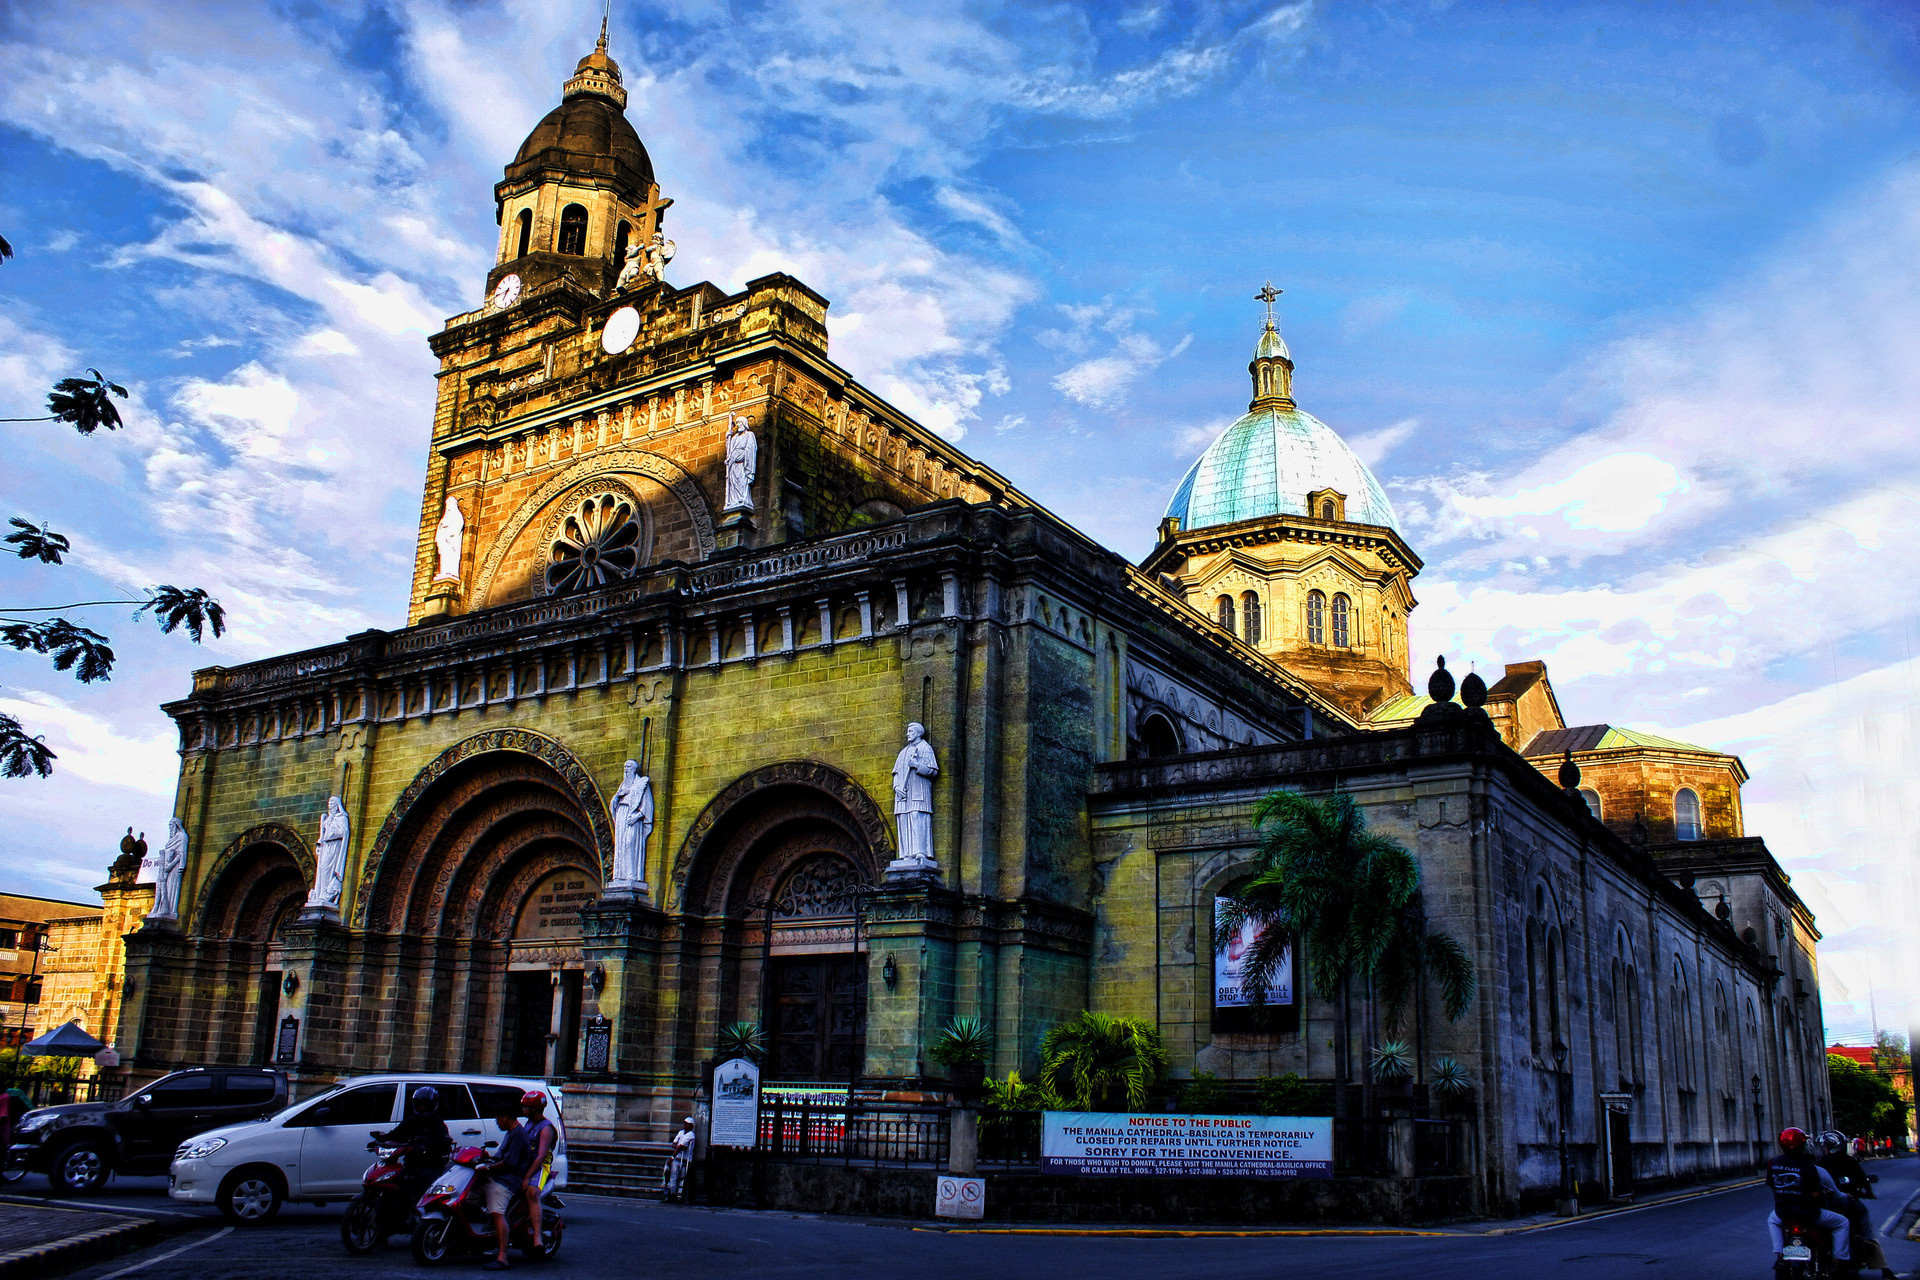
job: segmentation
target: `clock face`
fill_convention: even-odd
[[[491,304],[497,309],[503,309],[512,306],[519,298],[523,286],[518,274],[508,274],[498,281],[490,297]]]
[[[603,349],[609,354],[619,354],[632,345],[640,330],[640,317],[634,307],[621,307],[610,315],[603,329],[602,340]]]

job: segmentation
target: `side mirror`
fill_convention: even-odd
[[[152,1107],[153,1099],[151,1094],[142,1094],[135,1097],[132,1105],[137,1109],[144,1110]]]
[[[494,1141],[490,1141],[483,1144],[483,1149],[492,1150],[498,1147],[498,1142]]]
[[[332,1109],[330,1104],[323,1104],[316,1107],[312,1113],[316,1121],[323,1122],[331,1115]]]

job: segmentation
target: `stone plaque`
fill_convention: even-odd
[[[586,1072],[604,1073],[609,1069],[611,1038],[611,1021],[601,1016],[596,1015],[588,1020],[585,1030],[585,1043],[582,1069]]]
[[[292,1064],[297,1062],[297,1054],[299,1031],[299,1019],[290,1013],[281,1020],[277,1034],[275,1060],[277,1064]]]

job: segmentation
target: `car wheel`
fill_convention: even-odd
[[[284,1197],[277,1180],[270,1172],[260,1169],[243,1169],[228,1176],[221,1186],[218,1203],[220,1211],[228,1221],[237,1225],[255,1225],[271,1219],[280,1210]]]
[[[93,1192],[104,1186],[112,1170],[110,1159],[99,1144],[89,1141],[82,1141],[65,1148],[55,1157],[51,1166],[50,1179],[56,1187],[71,1194],[84,1194]]]

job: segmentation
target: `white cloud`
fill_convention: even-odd
[[[1408,418],[1377,430],[1347,437],[1346,441],[1358,457],[1370,468],[1376,468],[1422,425],[1420,418]]]
[[[124,788],[146,796],[165,797],[173,794],[179,765],[176,736],[170,731],[130,738],[116,724],[76,707],[70,702],[49,693],[33,691],[0,696],[0,712],[16,717],[31,735],[42,736],[57,755],[56,770],[93,784]],[[11,788],[37,784],[10,783]]]
[[[1057,310],[1069,320],[1068,328],[1040,330],[1034,337],[1044,346],[1078,355],[1103,345],[1108,353],[1075,363],[1052,379],[1053,387],[1070,400],[1090,408],[1109,410],[1119,407],[1134,384],[1168,360],[1182,353],[1192,341],[1192,334],[1184,335],[1171,349],[1133,327],[1139,311],[1107,303],[1059,306]]]

